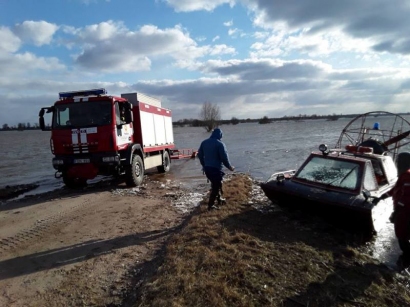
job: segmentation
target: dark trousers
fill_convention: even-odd
[[[208,207],[213,207],[214,203],[217,198],[220,198],[220,191],[222,194],[222,184],[223,176],[226,174],[220,170],[216,168],[210,167],[204,167],[204,171],[206,176],[211,183],[211,191],[209,200]]]

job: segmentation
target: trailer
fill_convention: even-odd
[[[171,159],[195,159],[197,155],[198,152],[192,149],[175,149],[171,151]]]

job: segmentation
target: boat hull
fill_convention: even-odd
[[[279,181],[275,180],[271,180],[261,184],[261,187],[266,196],[275,204],[281,207],[302,210],[309,214],[321,216],[324,220],[344,229],[351,231],[357,231],[371,233],[380,231],[388,221],[390,215],[393,207],[388,200],[382,201],[375,205],[361,194],[341,193],[341,192],[308,185],[302,185],[289,179]]]

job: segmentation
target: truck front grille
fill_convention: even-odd
[[[98,142],[92,142],[94,143],[90,143],[70,144],[64,144],[65,152],[67,153],[74,154],[87,153],[92,152],[96,152],[98,149]]]

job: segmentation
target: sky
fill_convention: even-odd
[[[304,115],[353,114],[375,111],[408,112],[410,97],[410,0],[346,0],[340,1],[318,0],[43,0],[0,0],[0,127],[4,124],[37,123],[39,108],[51,106],[58,99],[58,92],[103,88],[111,95],[138,92],[161,99],[162,106],[172,111],[174,121],[198,118],[202,105],[209,102],[219,107],[222,119],[276,117]]]

